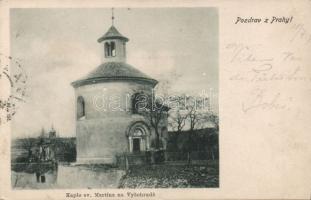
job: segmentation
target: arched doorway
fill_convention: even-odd
[[[132,125],[129,130],[128,136],[129,148],[129,152],[136,153],[142,152],[148,150],[150,147],[149,137],[150,135],[148,127],[143,123],[141,122],[139,122]]]

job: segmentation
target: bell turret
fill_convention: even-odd
[[[97,40],[102,46],[101,59],[102,57],[102,63],[109,62],[126,62],[126,43],[130,40],[119,33],[119,32],[114,26],[114,16],[113,7],[112,9],[112,25],[104,35]]]

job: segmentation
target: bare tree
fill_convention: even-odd
[[[194,148],[197,148],[197,144],[195,144],[195,142],[193,138],[193,135],[197,132],[195,131],[201,124],[203,119],[204,119],[207,112],[205,108],[205,99],[203,98],[193,96],[189,96],[187,97],[186,98],[187,102],[185,104],[185,108],[187,111],[187,123],[189,124],[188,139],[188,144],[187,148],[188,154],[188,164],[190,164],[191,160],[191,153]]]
[[[214,123],[215,127],[216,130],[219,131],[219,119],[218,115],[217,115],[213,113],[209,114],[211,115],[208,115],[210,121]]]
[[[156,149],[160,149],[160,133],[159,129],[160,129],[164,122],[167,118],[169,108],[164,104],[164,102],[161,103],[157,101],[153,96],[152,98],[150,103],[149,101],[149,104],[148,109],[144,112],[143,113],[149,121],[155,132],[156,140],[155,147]]]
[[[184,96],[179,96],[175,97],[175,96],[170,99],[175,103],[171,108],[169,116],[169,125],[172,129],[174,132],[171,136],[173,145],[175,150],[179,149],[178,148],[178,139],[182,133],[185,127],[188,116],[187,109],[186,111],[183,99]]]
[[[187,108],[188,112],[187,119],[189,123],[189,127],[188,140],[188,151],[191,152],[191,151],[194,147],[195,143],[194,145],[193,137],[192,137],[195,131],[194,131],[196,127],[200,120],[201,120],[200,115],[194,106],[190,106]]]
[[[170,113],[169,124],[176,133],[179,134],[182,132],[185,126],[187,117],[187,113],[183,113],[183,111],[179,109],[177,109]]]
[[[218,154],[218,140],[219,122],[219,118],[217,114],[210,112],[203,116],[202,123],[206,123],[210,122],[213,123],[214,127],[214,131],[205,136],[206,144],[205,148],[206,148],[211,156],[212,160],[215,160],[216,158],[216,154]]]
[[[211,122],[214,126],[216,131],[220,130],[219,129],[219,118],[217,114],[216,113],[208,112],[202,116],[201,124],[203,125],[209,122]]]
[[[159,102],[155,97],[153,93],[149,94],[139,91],[135,91],[132,93],[134,93],[132,101],[133,101],[132,107],[133,113],[140,114],[146,118],[153,129],[154,129],[156,138],[155,144],[155,148],[158,149],[160,148],[160,133],[159,129],[161,128],[161,125],[167,117],[169,108],[166,106],[164,101],[163,102]],[[162,97],[164,99],[162,100],[166,99]]]
[[[189,129],[190,133],[193,133],[196,127],[199,123],[201,119],[202,114],[201,114],[197,111],[195,107],[191,106],[189,108],[188,106],[188,111],[189,111],[187,116],[188,116],[189,125],[190,127]]]
[[[33,138],[25,138],[21,139],[21,146],[26,152],[27,150],[27,159],[29,160],[31,158],[32,154],[32,148],[36,145],[35,143],[35,139]]]
[[[161,122],[166,119],[168,118],[168,112],[170,108],[166,101],[168,100],[172,84],[172,82],[177,80],[181,76],[176,71],[172,71],[172,72],[164,74],[162,79],[153,90],[153,95],[149,96],[148,111],[144,113],[149,120],[152,127],[154,128],[156,137],[156,149],[159,149],[160,145],[160,134],[159,130],[161,127]],[[161,102],[157,100],[160,100],[155,96],[155,92],[159,94],[161,98]]]

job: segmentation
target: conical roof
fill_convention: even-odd
[[[112,25],[104,35],[97,40],[99,42],[100,42],[107,39],[121,39],[126,41],[126,42],[130,40],[121,34],[119,32],[116,28]]]
[[[130,65],[122,62],[105,62],[92,71],[86,76],[72,83],[73,87],[78,87],[84,85],[92,84],[100,82],[114,81],[119,80],[123,80],[141,82],[143,82],[148,83],[156,86],[157,82],[156,80],[151,78],[137,69]]]

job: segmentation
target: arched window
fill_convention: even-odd
[[[116,56],[115,42],[111,42],[110,46],[111,44],[111,56],[114,56],[112,57]]]
[[[85,116],[85,102],[82,96],[79,96],[77,100],[77,119],[83,119]]]
[[[140,112],[141,111],[146,111],[148,107],[148,96],[145,94],[141,92],[139,93],[135,93],[132,97],[132,110],[133,114],[136,114]]]
[[[106,41],[104,46],[105,50],[105,57],[109,57],[110,56],[109,54],[110,50],[109,52],[110,46],[111,45],[107,42]]]
[[[116,56],[116,53],[115,42],[111,41],[113,42],[106,42],[104,46],[105,50],[105,57],[112,57]]]

